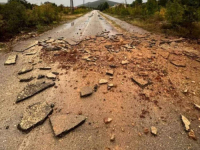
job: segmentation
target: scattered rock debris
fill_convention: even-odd
[[[24,113],[20,123],[19,122],[18,128],[23,131],[28,131],[32,128],[43,122],[48,116],[48,115],[52,113],[53,110],[52,109],[46,102],[38,102],[40,103],[36,103],[27,107]]]

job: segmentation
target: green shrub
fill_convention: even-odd
[[[177,1],[179,0],[174,0],[174,2],[171,2],[171,1],[167,4],[167,8],[166,15],[167,20],[173,24],[178,24],[182,22],[183,20],[184,9],[182,5]]]

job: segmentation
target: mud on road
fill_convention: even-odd
[[[87,149],[107,150],[111,149],[120,150],[131,149],[129,150],[142,149],[199,149],[200,139],[200,117],[199,113],[200,97],[200,55],[198,43],[191,43],[186,39],[181,38],[167,37],[146,32],[140,35],[136,32],[126,33],[121,33],[113,28],[111,33],[108,29],[101,28],[98,33],[90,34],[78,39],[66,37],[59,38],[55,37],[47,38],[41,40],[33,47],[23,52],[18,53],[14,52],[10,54],[1,54],[1,76],[0,83],[1,87],[0,118],[1,122],[0,129],[0,141],[2,141],[0,149],[67,149],[74,150]],[[16,65],[4,66],[7,56],[17,54]],[[31,130],[27,132],[23,132],[16,127],[23,121],[31,126]],[[38,85],[53,81],[56,84],[49,88],[41,90],[37,89]],[[16,104],[17,97],[19,93],[24,94],[29,97]],[[48,107],[48,114],[43,107],[34,107],[45,101],[45,108]],[[93,20],[100,18],[104,19],[95,11]],[[30,65],[34,68],[28,72],[24,68]],[[113,26],[104,20],[105,24],[110,27]],[[17,75],[23,69],[24,74]],[[63,136],[56,136],[61,133]],[[23,79],[24,82],[18,82]],[[49,114],[51,109],[54,110]]]

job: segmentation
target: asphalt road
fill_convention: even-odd
[[[199,139],[196,141],[189,139],[180,120],[180,114],[190,114],[193,121],[192,127],[193,127],[198,138],[199,136],[198,120],[195,118],[199,112],[190,105],[190,109],[187,108],[188,100],[186,96],[182,98],[183,102],[179,104],[180,99],[170,96],[163,97],[159,93],[149,100],[143,99],[139,93],[143,92],[141,88],[134,84],[130,79],[132,74],[130,71],[137,67],[141,69],[140,65],[136,62],[131,65],[126,67],[122,66],[116,69],[112,80],[105,73],[109,67],[107,61],[111,55],[117,64],[120,65],[122,59],[133,59],[133,55],[137,54],[135,59],[140,61],[142,56],[147,59],[154,54],[157,48],[147,49],[149,42],[153,39],[148,40],[148,32],[140,28],[133,26],[122,21],[104,14],[109,20],[105,18],[97,11],[93,11],[73,21],[60,26],[43,34],[38,37],[23,41],[18,42],[13,48],[13,52],[9,53],[0,53],[0,150],[97,150],[184,150],[188,149],[197,150],[200,143]],[[88,44],[86,40],[85,46],[91,47],[90,51],[94,50],[95,55],[99,56],[99,63],[102,65],[96,66],[89,62],[81,65],[84,69],[78,70],[79,65],[74,65],[71,69],[67,70],[59,68],[59,61],[46,63],[42,58],[40,54],[41,47],[37,46],[30,50],[37,51],[37,55],[26,56],[24,52],[15,52],[18,51],[23,51],[27,46],[31,45],[36,41],[44,40],[50,37],[54,39],[62,37],[76,41],[83,40],[88,37],[93,37],[100,34],[105,31],[109,31],[108,36],[122,33],[137,34],[142,40],[141,49],[134,53],[124,52],[114,54],[101,51],[101,44],[92,39]],[[28,106],[41,101],[45,101],[51,104],[55,104],[53,114],[77,114],[81,113],[88,118],[85,123],[76,129],[61,138],[55,138],[48,118],[42,125],[36,127],[28,133],[24,133],[18,130],[17,127],[24,111]],[[39,74],[46,74],[52,71],[59,71],[59,80],[56,80],[57,87],[50,88],[18,104],[15,103],[18,94],[28,83],[20,83],[17,73],[23,66],[30,63],[36,63],[32,72],[25,74],[36,76]],[[95,93],[89,97],[81,98],[79,93],[82,86],[96,85],[102,77],[118,85],[111,91],[107,91],[107,86],[101,85]],[[12,66],[4,66],[4,63],[10,54],[18,54],[17,64]],[[155,126],[158,130],[158,135],[154,137],[151,133],[145,134],[143,129],[147,128],[150,130],[150,126]],[[196,84],[199,82],[198,73],[194,69],[191,75]],[[51,66],[51,71],[42,71],[37,68],[43,66]],[[111,123],[105,125],[103,118],[109,117],[113,119]],[[124,30],[116,28],[110,21],[116,21],[114,22]],[[110,141],[111,134],[115,134],[115,142]],[[194,101],[199,102],[198,95]],[[156,86],[151,88],[160,91]],[[171,66],[173,72],[178,71]],[[193,62],[198,67],[199,63]],[[173,78],[178,80],[174,74]],[[99,42],[106,42],[105,39]],[[155,72],[151,73],[152,77]],[[146,36],[145,38],[140,36]]]

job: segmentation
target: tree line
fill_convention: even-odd
[[[162,28],[172,28],[176,30],[180,30],[180,32],[187,32],[187,35],[194,34],[200,34],[200,32],[197,33],[197,32],[193,30],[199,28],[198,30],[200,30],[200,25],[199,26],[200,16],[200,0],[149,0],[145,3],[141,0],[135,0],[129,5],[127,5],[126,9],[122,4],[116,7],[111,7],[103,10],[106,12],[112,14],[118,15],[124,17],[129,16],[129,18],[135,19],[148,22],[149,23],[156,23],[161,22],[159,23],[163,24]]]
[[[71,13],[71,9],[67,7],[64,7],[64,5],[57,6],[55,3],[47,2],[44,3],[39,6],[28,2],[25,0],[8,0],[7,4],[1,5],[0,3],[0,40],[4,39],[5,38],[9,38],[23,30],[31,29],[34,28],[39,29],[45,26],[52,24],[56,24],[61,21],[62,17],[62,16],[67,15]],[[81,8],[76,9],[74,13],[83,13],[89,10],[83,7]]]

